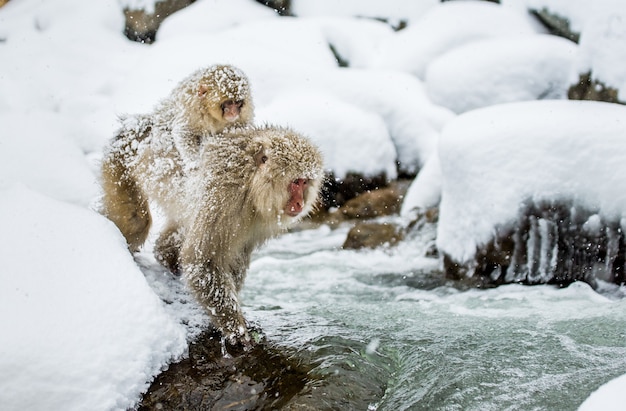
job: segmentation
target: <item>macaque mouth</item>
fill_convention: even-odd
[[[289,183],[288,190],[289,194],[289,198],[286,205],[284,210],[286,214],[292,217],[296,217],[298,215],[303,211],[304,205],[304,197],[306,189],[307,189],[309,180],[307,179],[300,178],[296,179]]]
[[[229,122],[235,122],[239,117],[241,109],[244,103],[243,101],[225,100],[221,105],[223,116],[224,119]]]

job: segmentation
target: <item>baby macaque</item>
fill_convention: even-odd
[[[183,172],[181,167],[182,159],[172,141],[151,138],[149,117],[133,118],[136,124],[125,124],[105,155],[103,164],[104,212],[120,229],[128,241],[131,250],[139,248],[146,239],[151,222],[148,200],[155,203],[163,210],[166,221],[165,227],[155,245],[156,258],[174,271],[180,269],[187,284],[201,305],[206,308],[214,323],[229,344],[251,345],[251,341],[237,296],[242,287],[253,250],[270,238],[282,232],[311,211],[317,201],[323,177],[322,157],[318,149],[305,138],[289,129],[270,126],[234,128],[215,135],[203,136],[204,142],[196,167]],[[148,130],[142,134],[135,130]]]
[[[155,108],[152,115],[152,121],[157,130],[162,133],[171,134],[174,138],[174,142],[187,166],[193,166],[198,157],[203,137],[209,134],[218,133],[227,127],[247,125],[252,123],[254,116],[254,108],[248,79],[241,70],[231,65],[213,65],[196,71],[180,82],[172,91],[169,96],[160,102]]]

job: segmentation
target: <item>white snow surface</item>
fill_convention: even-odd
[[[616,378],[603,385],[591,394],[581,405],[577,411],[595,411],[599,410],[606,411],[620,411],[624,409],[624,389],[626,386],[626,375],[621,376]]]
[[[539,28],[525,15],[510,9],[492,3],[481,1],[450,1],[430,9],[427,13],[411,25],[383,43],[376,66],[396,69],[409,72],[423,79],[429,63],[436,57],[461,45],[480,39],[490,37],[503,37],[536,34]]]
[[[580,52],[575,64],[575,70],[576,74],[592,73],[592,78],[601,82],[608,86],[619,90],[618,99],[622,102],[626,101],[626,74],[622,68],[623,62],[626,58],[626,48],[624,44],[626,40],[626,3],[621,0],[596,0],[592,2],[584,0],[506,0],[505,5],[527,6],[537,10],[546,10],[553,14],[566,19],[569,23],[571,30],[580,34]]]
[[[164,364],[183,355],[186,350],[185,332],[179,324],[166,314],[162,303],[148,285],[142,273],[127,250],[125,241],[114,225],[104,217],[88,209],[52,199],[21,186],[0,189],[0,211],[2,231],[0,247],[4,255],[0,291],[0,325],[3,331],[0,335],[0,403],[3,410],[42,410],[46,409],[71,410],[124,409],[132,405],[147,388],[148,383]]]
[[[498,37],[480,40],[458,47],[434,60],[428,67],[425,78],[426,88],[432,101],[449,108],[456,113],[460,113],[478,108],[502,103],[542,99],[562,99],[567,97],[567,90],[574,81],[570,76],[577,53],[577,45],[569,40],[549,35],[533,35],[511,38]]]
[[[456,118],[442,132],[439,149],[442,178],[442,192],[437,242],[438,248],[460,263],[471,261],[477,248],[491,240],[497,227],[513,223],[523,202],[557,199],[570,200],[591,210],[610,220],[619,222],[626,213],[626,184],[622,178],[626,165],[626,107],[608,103],[581,101],[558,100],[503,104],[466,113]]]
[[[150,111],[180,80],[201,67],[219,63],[237,64],[249,76],[259,120],[294,126],[317,141],[326,154],[327,166],[340,175],[349,171],[395,175],[392,166],[396,159],[406,171],[424,170],[415,181],[403,209],[432,206],[442,199],[440,246],[461,258],[477,243],[487,241],[493,227],[513,219],[521,197],[565,194],[601,208],[603,213],[618,218],[625,208],[622,183],[624,108],[601,103],[547,102],[502,105],[470,112],[455,120],[451,95],[434,104],[421,81],[428,71],[454,72],[444,64],[447,52],[461,54],[464,47],[485,40],[530,44],[541,30],[525,11],[525,0],[508,0],[515,8],[480,2],[397,1],[389,2],[294,0],[299,18],[282,18],[251,0],[201,0],[166,19],[152,46],[129,42],[124,36],[123,5],[152,8],[152,0],[55,0],[12,0],[0,9],[0,248],[4,260],[0,293],[2,332],[0,338],[0,409],[106,410],[131,408],[157,372],[185,352],[185,342],[206,320],[180,287],[180,282],[160,279],[163,273],[139,269],[143,256],[131,257],[117,228],[91,209],[98,199],[98,157],[118,126],[117,115]],[[583,32],[575,66],[588,67],[611,85],[623,85],[626,71],[609,56],[623,60],[619,19],[618,13],[595,16],[600,23]],[[515,69],[500,84],[513,83],[517,88],[493,87],[481,97],[482,105],[536,96],[534,85],[523,82]],[[545,57],[546,66],[536,65],[535,79],[543,84],[550,79],[548,66],[564,71],[567,47],[554,45],[555,56]],[[586,1],[553,1],[566,15],[592,19]],[[395,33],[384,23],[352,16],[380,17],[410,22],[408,28]],[[172,289],[183,297],[167,306],[155,295],[170,296]],[[352,67],[338,68],[329,43]],[[504,63],[485,50],[484,58],[498,64]],[[510,54],[509,68],[520,54]],[[614,384],[626,388],[623,377]]]

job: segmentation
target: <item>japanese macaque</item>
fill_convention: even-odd
[[[180,82],[172,91],[169,96],[160,102],[155,108],[152,114],[152,124],[155,128],[152,132],[171,134],[174,138],[174,142],[186,164],[192,167],[199,154],[203,136],[219,132],[228,127],[252,124],[254,116],[254,108],[248,79],[241,70],[231,65],[214,65],[196,71]]]
[[[137,250],[145,241],[151,224],[149,202],[155,202],[162,210],[167,223],[155,245],[155,254],[158,260],[174,271],[181,269],[185,282],[201,305],[205,307],[214,323],[229,344],[249,346],[251,341],[238,299],[254,249],[309,213],[316,205],[323,177],[322,157],[318,149],[305,138],[290,129],[270,126],[234,128],[215,135],[203,136],[204,142],[196,167],[183,172],[182,157],[172,142],[152,138],[150,131],[136,132],[146,128],[149,117],[132,119],[137,124],[125,124],[104,156],[102,172],[104,214],[117,225],[127,240],[131,250]]]

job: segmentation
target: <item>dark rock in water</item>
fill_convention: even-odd
[[[391,183],[388,187],[363,193],[345,203],[339,210],[342,214],[349,218],[372,218],[389,215],[398,214],[400,210],[404,196],[408,187],[409,183],[405,181]]]
[[[377,176],[365,176],[355,173],[349,173],[344,179],[336,179],[332,172],[325,178],[322,190],[322,206],[325,210],[331,207],[340,207],[349,200],[364,192],[386,187],[388,183],[387,177],[384,173]]]
[[[411,181],[409,180],[397,180],[376,189],[371,189],[359,192],[360,193],[352,192],[348,195],[350,199],[346,201],[344,195],[342,194],[335,198],[327,197],[327,200],[334,203],[341,201],[343,205],[336,210],[328,211],[327,208],[322,208],[317,212],[312,215],[311,223],[316,224],[323,223],[332,226],[336,226],[342,222],[354,219],[366,219],[396,214],[400,211],[402,201]],[[363,180],[371,182],[373,180]],[[370,183],[361,186],[364,187]]]
[[[223,356],[218,332],[207,331],[189,346],[189,358],[178,363],[172,364],[155,379],[136,410],[287,410],[292,411],[313,410],[320,411],[361,409],[365,410],[380,400],[384,394],[387,381],[391,378],[388,365],[391,360],[375,350],[368,350],[364,343],[347,340],[340,337],[322,337],[307,342],[306,349],[297,350],[275,347],[265,341],[260,343],[250,351],[235,353],[231,356]]]
[[[262,342],[248,352],[240,352],[230,356],[223,356],[220,334],[215,331],[208,331],[189,345],[189,357],[177,363],[172,364],[155,379],[141,401],[138,410],[250,410],[279,409],[289,402],[291,398],[302,390],[309,379],[307,375],[308,370],[294,360],[290,360],[288,355]]]
[[[469,282],[476,286],[492,286],[507,283],[540,284],[556,284],[564,286],[576,281],[584,281],[594,286],[598,279],[618,284],[625,283],[624,267],[626,259],[626,248],[624,234],[619,221],[606,220],[594,211],[587,210],[573,204],[549,202],[537,204],[529,202],[527,207],[521,212],[516,223],[511,227],[497,229],[495,239],[477,251],[474,261],[466,264],[460,264],[444,253],[444,269],[448,278]]]
[[[394,245],[404,237],[399,227],[389,223],[357,223],[349,232],[342,248],[349,249],[374,248],[384,245]]]
[[[593,79],[592,73],[581,74],[580,77],[579,82],[571,86],[568,91],[568,98],[572,100],[588,100],[601,101],[613,103],[625,104],[626,102],[620,101],[618,98],[618,90],[607,86],[603,82]]]

